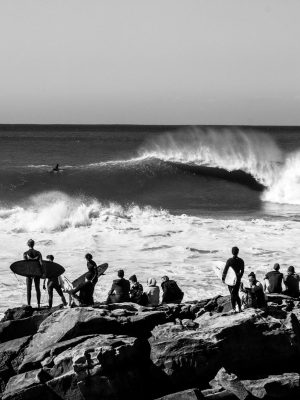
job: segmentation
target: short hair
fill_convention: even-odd
[[[133,275],[129,277],[129,280],[133,282],[137,282],[137,278],[135,274],[133,274]]]
[[[289,266],[288,268],[288,272],[290,272],[295,273],[295,269],[294,266]]]
[[[256,279],[256,276],[254,272],[250,272],[248,276],[248,277],[252,277]]]
[[[277,271],[281,268],[280,267],[279,263],[275,263],[273,268],[274,268],[275,271]]]
[[[52,255],[47,255],[46,258],[52,261],[54,260],[54,256]]]
[[[238,255],[239,251],[239,248],[235,246],[233,247],[232,248],[232,254],[234,255]]]
[[[120,270],[119,269],[117,273],[118,277],[123,278],[124,276],[124,271],[125,270],[121,269]]]
[[[89,272],[85,275],[85,278],[89,281],[91,281],[93,279],[94,275],[93,273]]]
[[[29,247],[33,247],[35,244],[34,240],[33,239],[29,239],[27,242],[27,244]]]
[[[169,277],[167,276],[163,276],[162,278],[163,280],[168,281],[169,279]]]
[[[93,259],[93,258],[92,254],[88,253],[85,255],[86,260],[87,259]]]

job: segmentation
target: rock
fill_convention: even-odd
[[[300,395],[300,375],[297,373],[286,373],[281,375],[274,375],[263,379],[253,380],[246,380],[242,381],[245,388],[255,397],[260,399],[273,398],[286,398],[293,399],[291,398],[299,399]]]
[[[190,329],[195,329],[200,325],[194,321],[190,319],[183,319],[182,322],[182,324],[185,328]]]
[[[168,376],[173,391],[195,386],[205,386],[217,373],[219,369],[223,366],[228,370],[240,376],[253,376],[254,373],[279,374],[289,370],[293,365],[297,365],[297,359],[298,355],[297,348],[291,339],[291,331],[285,328],[280,321],[270,317],[266,317],[262,311],[248,309],[242,313],[232,314],[215,314],[211,315],[207,313],[194,321],[199,324],[199,328],[193,331],[179,331],[175,332],[163,326],[158,326],[155,330],[155,338],[151,339],[151,358],[155,366]]]
[[[76,338],[65,341],[60,342],[50,346],[46,347],[40,351],[36,352],[32,352],[32,350],[26,350],[25,352],[23,361],[19,368],[19,372],[29,371],[33,369],[41,368],[42,365],[48,365],[53,359],[56,356],[65,350],[74,346],[96,335],[86,335],[84,336],[80,336]],[[47,357],[47,362],[42,363]]]
[[[249,398],[249,394],[243,383],[238,379],[236,375],[232,374],[228,374],[226,370],[222,367],[218,372],[214,380],[224,389],[236,396],[239,400],[245,400]]]
[[[15,374],[16,365],[14,361],[17,357],[21,351],[28,342],[30,340],[30,336],[25,336],[27,337],[20,338],[5,342],[0,345],[0,393],[4,391],[7,382],[11,376]]]
[[[42,394],[41,393],[40,388],[40,384],[45,382],[47,379],[47,377],[43,371],[43,370],[39,369],[21,374],[11,377],[6,387],[5,391],[3,395],[3,400],[13,399],[16,398],[20,398],[24,399],[26,391],[30,389],[35,386],[39,386],[38,393]],[[29,398],[37,398],[35,393],[32,389],[30,392],[32,397]]]
[[[169,394],[158,399],[155,400],[197,400],[204,399],[204,397],[198,389],[189,389],[180,392]]]
[[[43,320],[48,317],[46,316],[48,315],[38,314],[27,318],[16,320],[9,320],[4,322],[0,322],[0,343],[14,339],[35,334]]]
[[[31,316],[32,316],[34,309],[30,306],[21,306],[23,307],[19,307],[6,310],[6,311],[3,318],[1,322],[3,322],[11,320],[16,320],[30,317]]]
[[[143,312],[129,318],[130,324],[127,329],[123,332],[130,335],[138,336],[149,337],[151,332],[155,326],[163,324],[167,321],[167,316],[165,312],[161,311],[156,311],[152,312]]]
[[[83,400],[82,394],[79,388],[76,373],[73,371],[70,372],[58,377],[51,380],[46,383],[46,386],[50,392],[55,394],[58,399],[71,400]]]

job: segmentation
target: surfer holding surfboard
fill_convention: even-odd
[[[241,300],[239,296],[239,290],[242,277],[244,273],[244,260],[238,257],[239,251],[238,247],[232,247],[232,253],[233,257],[228,259],[225,266],[222,276],[222,281],[227,284],[230,293],[232,306],[234,312],[237,304],[240,313],[241,311]],[[233,275],[234,279],[229,283],[226,278],[226,276],[232,273],[231,270],[235,271]]]
[[[37,301],[38,308],[40,308],[41,293],[40,288],[40,277],[36,276],[32,277],[33,276],[27,276],[26,278],[27,294],[27,303],[29,307],[31,304],[31,296],[32,284],[32,280],[34,280],[35,287],[36,291]],[[35,260],[39,262],[40,266],[41,275],[43,275],[42,258],[42,256],[40,252],[34,249],[35,242],[31,239],[29,239],[27,243],[29,250],[25,251],[23,255],[24,260]]]

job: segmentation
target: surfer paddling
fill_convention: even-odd
[[[239,296],[239,290],[241,282],[242,277],[244,273],[244,261],[238,257],[239,251],[239,247],[232,247],[232,253],[233,257],[227,260],[223,273],[222,278],[223,283],[225,283],[226,276],[230,267],[233,269],[236,275],[236,282],[232,285],[228,285],[229,292],[230,292],[232,308],[235,312],[236,306],[237,304],[240,313],[241,311],[241,300]]]
[[[26,277],[27,295],[27,303],[29,307],[31,304],[31,299],[32,281],[34,280],[35,287],[37,299],[38,308],[40,308],[41,293],[40,288],[40,277],[34,276],[36,277]],[[35,243],[33,239],[29,239],[27,243],[29,250],[25,251],[23,255],[24,260],[38,260],[41,266],[41,275],[43,275],[42,260],[42,254],[34,248]]]

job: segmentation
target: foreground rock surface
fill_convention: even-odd
[[[229,298],[218,296],[212,299],[178,305],[161,306],[155,309],[143,307],[130,303],[108,305],[98,304],[93,307],[49,310],[17,309],[9,310],[0,324],[0,387],[3,400],[44,399],[105,399],[114,400],[129,399],[178,399],[259,398],[263,399],[280,398],[300,398],[299,385],[300,323],[300,309],[295,301],[291,307],[291,299],[272,298],[267,311],[248,309],[238,315],[230,313]],[[33,328],[33,319],[37,321]]]

